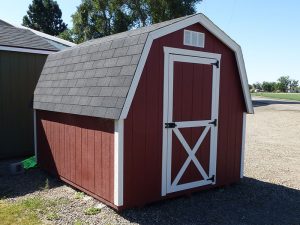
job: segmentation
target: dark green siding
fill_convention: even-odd
[[[33,139],[33,118],[32,101],[34,89],[36,85],[46,59],[47,55],[42,55],[16,52],[0,51],[0,159],[26,156],[34,154]]]

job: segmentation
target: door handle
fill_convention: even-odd
[[[172,122],[173,123],[165,123],[165,128],[175,128],[177,126],[176,123]]]

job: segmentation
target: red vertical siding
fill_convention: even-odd
[[[220,77],[219,122],[217,162],[217,186],[228,184],[239,180],[240,164],[240,157],[242,133],[242,115],[245,109],[242,91],[234,53],[226,46],[199,24],[196,24],[184,29],[196,30],[205,33],[205,48],[196,48],[183,45],[183,30],[177,31],[154,41],[141,77],[137,90],[127,117],[124,124],[124,204],[126,207],[139,205],[149,202],[161,199],[162,148],[163,106],[163,77],[164,57],[163,46],[218,53],[222,55],[220,73]]]
[[[91,194],[95,197],[107,202],[113,204],[114,183],[114,121],[96,118],[79,116],[67,114],[41,111],[37,111],[38,143],[38,162],[40,166],[50,172],[58,175],[67,182]]]

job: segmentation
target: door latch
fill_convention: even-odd
[[[165,123],[165,128],[175,128],[177,125],[173,122],[171,123]]]
[[[214,121],[209,122],[209,124],[213,124],[216,128],[217,124],[217,119],[212,120]]]

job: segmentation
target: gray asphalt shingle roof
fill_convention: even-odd
[[[3,46],[14,47],[25,48],[41,50],[58,51],[59,49],[49,43],[48,41],[41,37],[35,34],[31,31],[26,29],[18,28],[14,27],[10,25],[5,25],[3,21],[0,21],[0,45]]]
[[[183,18],[176,19],[146,27],[121,33],[98,39],[92,40],[60,52],[49,55],[34,93],[34,108],[36,109],[66,113],[97,117],[113,119],[119,119],[126,98],[132,81],[145,44],[148,36],[149,32],[171,24],[183,19]]]
[[[0,19],[0,26],[12,26],[12,25]]]

